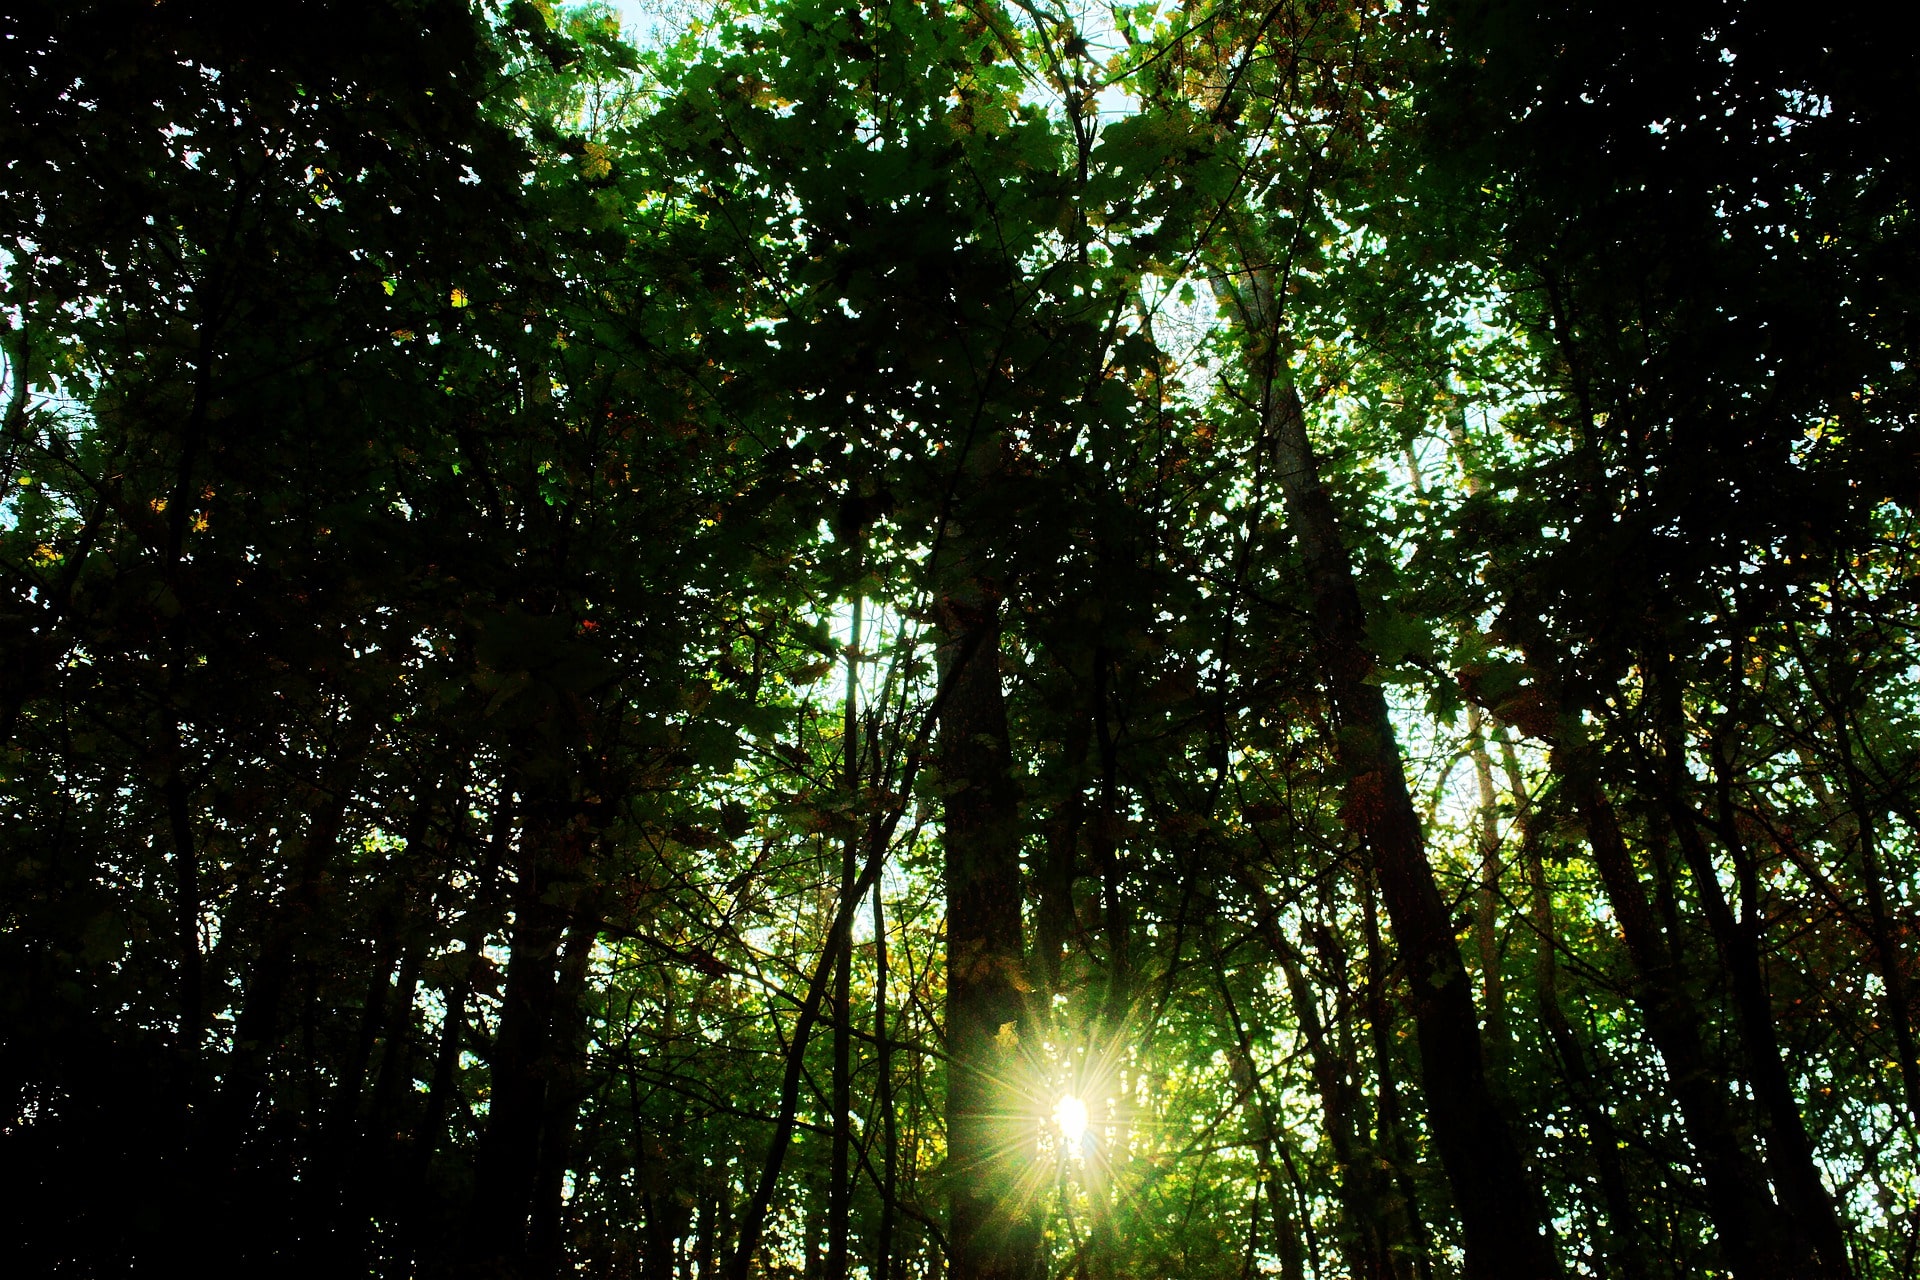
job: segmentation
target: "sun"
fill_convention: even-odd
[[[1084,1102],[1076,1096],[1068,1095],[1062,1097],[1054,1109],[1053,1118],[1067,1144],[1078,1144],[1086,1131],[1088,1120],[1088,1111]]]

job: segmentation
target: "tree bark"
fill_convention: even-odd
[[[852,1053],[853,1035],[851,997],[852,945],[842,945],[836,962],[832,1000],[835,1014],[832,1077],[832,1133],[825,1270],[826,1280],[846,1280],[849,1266],[850,1220],[852,1192]],[[854,818],[860,787],[860,761],[858,723],[858,657],[864,600],[856,593],[852,601],[850,642],[847,649],[843,718],[843,782],[849,802],[848,830],[842,843],[839,892],[843,911],[849,908],[857,876],[862,827]]]
[[[1851,844],[1858,852],[1868,912],[1868,932],[1884,987],[1883,1015],[1892,1031],[1912,1132],[1920,1136],[1920,1051],[1916,1051],[1909,990],[1910,962],[1898,943],[1888,903],[1874,807],[1868,802],[1865,776],[1853,744],[1852,715],[1834,681],[1822,679],[1796,628],[1789,627],[1788,634],[1808,685],[1830,720],[1847,802],[1843,808],[1804,749],[1801,757],[1809,764],[1806,781],[1829,818],[1836,849]]]
[[[1478,789],[1478,830],[1479,880],[1476,888],[1474,934],[1481,971],[1485,1024],[1484,1034],[1488,1058],[1496,1070],[1505,1064],[1510,1046],[1498,934],[1501,848],[1497,810],[1497,798],[1479,708],[1469,703],[1467,716],[1470,751]]]
[[[1606,1104],[1605,1093],[1594,1074],[1587,1051],[1561,1006],[1556,950],[1558,933],[1542,851],[1540,832],[1513,744],[1503,725],[1496,724],[1494,731],[1513,803],[1528,883],[1530,915],[1535,938],[1535,993],[1538,1011],[1549,1041],[1561,1063],[1569,1094],[1585,1125],[1611,1238],[1609,1255],[1613,1271],[1625,1280],[1645,1280],[1647,1273],[1644,1235],[1633,1207],[1630,1186],[1621,1156],[1622,1140]]]
[[[564,802],[552,798],[532,805],[522,830],[513,895],[514,915],[499,1024],[490,1055],[490,1089],[487,1123],[476,1154],[474,1196],[465,1247],[486,1264],[517,1270],[527,1267],[541,1143],[545,1126],[556,1023],[562,1016],[557,965],[565,920],[554,891],[577,870],[583,834],[572,827]]]
[[[571,1166],[579,1108],[585,1096],[589,1027],[586,999],[591,952],[600,935],[598,912],[578,912],[568,928],[559,966],[552,1061],[547,1087],[547,1105],[540,1138],[538,1160],[534,1173],[534,1195],[528,1252],[535,1276],[555,1276],[565,1272],[565,1178]]]
[[[1033,1209],[1020,1187],[1036,1127],[1021,1086],[1018,1029],[1023,1024],[1022,907],[1017,790],[1012,776],[1008,728],[999,668],[1001,646],[997,601],[971,583],[968,598],[947,598],[940,607],[937,663],[950,692],[939,718],[938,758],[944,795],[944,852],[947,905],[947,1099],[950,1276],[955,1280],[1030,1280],[1039,1262],[1039,1232]]]
[[[1407,982],[1420,1051],[1422,1085],[1430,1127],[1460,1214],[1469,1279],[1559,1276],[1561,1270],[1540,1203],[1510,1128],[1488,1089],[1476,1010],[1450,918],[1429,864],[1392,724],[1366,639],[1365,616],[1337,515],[1319,476],[1298,393],[1287,383],[1272,388],[1266,422],[1289,519],[1305,568],[1317,647],[1340,723],[1337,754],[1347,779],[1345,818],[1370,851]]]
[[[428,1091],[412,1136],[410,1189],[417,1205],[429,1203],[432,1160],[445,1135],[447,1115],[458,1090],[460,1059],[466,1047],[467,1008],[484,956],[485,940],[496,924],[498,879],[510,856],[516,823],[513,777],[509,775],[499,781],[499,799],[490,820],[477,885],[455,932],[461,945],[459,970],[444,992],[445,1006]],[[398,1094],[404,1083],[396,1074],[390,1087],[387,1082],[388,1067],[384,1066],[380,1089]],[[432,1247],[424,1234],[424,1220],[413,1231],[415,1248]]]
[[[1356,1065],[1331,1042],[1321,1018],[1316,994],[1305,973],[1305,958],[1282,929],[1277,911],[1263,887],[1243,870],[1239,874],[1255,908],[1257,928],[1282,969],[1297,1024],[1307,1044],[1314,1083],[1321,1105],[1323,1125],[1337,1167],[1345,1172],[1337,1182],[1341,1207],[1340,1244],[1352,1280],[1391,1280],[1391,1250],[1376,1178],[1376,1162],[1356,1146],[1353,1117],[1358,1108],[1354,1085]]]
[[[1721,837],[1733,860],[1743,899],[1745,920],[1735,919],[1689,798],[1680,682],[1663,648],[1657,646],[1649,662],[1660,725],[1666,810],[1730,983],[1738,1031],[1756,1101],[1765,1120],[1767,1164],[1796,1254],[1814,1267],[1813,1274],[1844,1280],[1853,1275],[1841,1224],[1814,1161],[1814,1153],[1781,1054],[1758,944],[1763,915],[1758,904],[1757,874],[1735,824],[1725,760],[1713,759],[1722,820]]]
[[[321,911],[321,884],[335,855],[355,779],[370,735],[365,725],[350,725],[322,770],[304,832],[285,843],[283,853],[292,864],[292,882],[281,899],[268,909],[264,934],[249,969],[249,979],[235,1027],[234,1042],[220,1101],[225,1159],[234,1159],[251,1138],[256,1111],[266,1087],[269,1060],[281,1034],[286,993],[305,941],[317,932],[315,916]]]
[[[1035,913],[1036,951],[1049,997],[1060,990],[1062,963],[1067,940],[1076,923],[1073,890],[1078,873],[1078,849],[1083,824],[1086,757],[1091,743],[1093,719],[1091,709],[1076,707],[1063,736],[1060,774],[1062,791],[1045,826],[1046,856],[1039,873],[1039,899]]]
[[[200,941],[201,898],[198,857],[187,786],[180,770],[179,753],[183,750],[177,724],[170,725],[169,764],[163,788],[174,851],[175,913],[180,959],[178,986],[179,1014],[178,1044],[190,1096],[197,1094],[201,1081],[201,1048],[205,1025],[204,965]]]
[[[1259,1174],[1273,1220],[1275,1249],[1280,1259],[1282,1280],[1304,1280],[1305,1268],[1302,1234],[1292,1210],[1273,1151],[1286,1140],[1273,1114],[1254,1053],[1252,1035],[1233,995],[1216,939],[1208,932],[1211,965],[1232,1035],[1232,1075],[1243,1096],[1248,1136],[1255,1153]]]
[[[1395,1057],[1394,1019],[1386,999],[1390,972],[1378,925],[1373,886],[1363,881],[1361,888],[1363,937],[1367,948],[1365,1013],[1373,1049],[1377,1103],[1376,1149],[1388,1154],[1396,1200],[1389,1212],[1401,1244],[1395,1253],[1408,1254],[1417,1280],[1433,1280],[1433,1249],[1413,1174],[1415,1158],[1402,1117]],[[1406,1258],[1394,1258],[1394,1271],[1404,1275]]]
[[[1780,1231],[1780,1211],[1768,1191],[1764,1172],[1741,1142],[1726,1090],[1709,1063],[1699,1032],[1701,1021],[1685,988],[1683,976],[1635,872],[1613,810],[1581,752],[1564,745],[1556,748],[1551,761],[1587,831],[1589,846],[1626,945],[1635,980],[1635,994],[1653,1040],[1663,1059],[1705,1183],[1708,1208],[1728,1266],[1742,1280],[1809,1275],[1809,1259],[1798,1253]]]
[[[1709,851],[1690,810],[1676,798],[1669,797],[1669,815],[1719,953],[1729,975],[1739,1037],[1757,1105],[1764,1116],[1768,1170],[1795,1239],[1794,1251],[1805,1255],[1809,1273],[1839,1279],[1853,1276],[1843,1232],[1832,1201],[1818,1173],[1811,1144],[1783,1062],[1757,947],[1749,931],[1736,920],[1722,890]]]
[[[877,1060],[876,1108],[880,1115],[883,1167],[880,1191],[881,1202],[872,1252],[872,1275],[875,1280],[893,1280],[893,1240],[898,1172],[898,1155],[893,1080],[893,1060],[887,1017],[889,962],[885,915],[881,886],[874,885],[873,920],[875,939],[875,1031]]]

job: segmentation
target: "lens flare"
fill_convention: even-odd
[[[1060,1099],[1054,1110],[1053,1118],[1067,1144],[1077,1144],[1085,1133],[1088,1121],[1088,1111],[1084,1101],[1074,1096],[1069,1095]]]

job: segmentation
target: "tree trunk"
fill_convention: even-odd
[[[1102,902],[1108,958],[1108,986],[1101,1018],[1102,1037],[1110,1043],[1123,1034],[1131,1010],[1132,972],[1130,914],[1126,903],[1124,877],[1119,855],[1119,838],[1122,821],[1118,782],[1117,744],[1110,721],[1107,688],[1110,666],[1106,653],[1096,653],[1094,723],[1101,768],[1099,807],[1089,846],[1093,862],[1101,877]]]
[[[321,884],[335,855],[355,777],[369,736],[364,726],[349,726],[322,770],[304,832],[285,843],[282,853],[292,865],[291,883],[282,898],[268,909],[264,934],[249,969],[249,978],[235,1027],[234,1042],[220,1101],[223,1159],[233,1161],[252,1137],[255,1114],[266,1087],[269,1061],[281,1034],[285,1000],[306,938],[322,933],[314,917],[322,908]]]
[[[177,724],[170,725],[168,752],[170,759],[163,788],[174,852],[175,917],[180,959],[178,1045],[190,1097],[198,1092],[201,1081],[201,1047],[205,1025],[204,965],[200,942],[201,904],[198,855],[193,829],[188,789],[180,770],[181,742]]]
[[[1232,1035],[1232,1073],[1237,1089],[1243,1094],[1248,1136],[1255,1153],[1259,1174],[1273,1220],[1275,1249],[1280,1259],[1282,1280],[1304,1280],[1305,1266],[1301,1230],[1293,1215],[1286,1187],[1274,1158],[1275,1148],[1284,1145],[1285,1137],[1275,1119],[1254,1053],[1253,1037],[1233,995],[1217,942],[1209,931],[1208,937],[1211,965]]]
[[[870,1273],[873,1280],[893,1280],[893,1240],[898,1172],[898,1151],[893,1082],[893,1058],[888,1029],[888,1003],[889,956],[881,885],[874,885],[873,919],[875,940],[875,1031],[877,1059],[876,1108],[880,1115],[883,1164],[878,1222],[873,1245]]]
[[[533,807],[522,830],[513,895],[514,916],[499,1024],[490,1055],[490,1088],[487,1125],[476,1154],[475,1190],[465,1247],[485,1263],[517,1270],[527,1266],[541,1144],[548,1108],[552,1048],[561,1011],[561,992],[556,970],[565,920],[554,891],[578,866],[582,836],[562,815],[565,806],[552,800]]]
[[[1579,752],[1562,745],[1553,752],[1553,765],[1585,826],[1589,844],[1632,963],[1636,995],[1651,1036],[1665,1063],[1706,1188],[1708,1208],[1728,1266],[1742,1280],[1809,1275],[1809,1259],[1797,1253],[1780,1230],[1780,1212],[1768,1191],[1763,1171],[1741,1142],[1726,1091],[1710,1065],[1700,1037],[1700,1019],[1685,988],[1683,976],[1635,872],[1611,805]]]
[[[1801,757],[1809,764],[1806,781],[1829,818],[1836,849],[1851,844],[1858,852],[1868,912],[1868,932],[1884,987],[1883,1015],[1893,1035],[1912,1133],[1920,1137],[1920,1051],[1916,1051],[1909,993],[1909,961],[1898,943],[1888,903],[1874,809],[1868,802],[1864,775],[1854,747],[1849,710],[1833,683],[1821,678],[1796,629],[1787,630],[1806,681],[1831,721],[1833,739],[1839,758],[1847,805],[1842,807],[1804,749]]]
[[[1719,833],[1732,858],[1744,901],[1745,920],[1735,919],[1688,797],[1691,776],[1685,760],[1684,717],[1679,680],[1662,647],[1650,659],[1661,731],[1666,808],[1717,949],[1730,980],[1739,1035],[1755,1100],[1765,1121],[1767,1164],[1781,1208],[1787,1212],[1794,1250],[1815,1265],[1815,1274],[1841,1280],[1852,1276],[1842,1227],[1814,1161],[1814,1153],[1780,1051],[1770,997],[1762,968],[1758,936],[1763,917],[1758,903],[1757,874],[1736,826],[1725,760],[1713,759],[1723,830]]]
[[[1030,1280],[1039,1262],[1039,1237],[1032,1199],[1021,1193],[1038,1123],[1022,1087],[1018,1028],[1023,1024],[1022,901],[1018,815],[1001,681],[998,604],[974,585],[968,598],[942,601],[937,662],[950,691],[939,718],[938,756],[944,800],[945,879],[947,902],[947,1102],[950,1276],[954,1280]]]
[[[1395,1252],[1409,1253],[1417,1280],[1433,1280],[1432,1245],[1413,1175],[1416,1161],[1401,1114],[1393,1021],[1386,996],[1390,981],[1389,968],[1379,931],[1373,886],[1363,881],[1361,888],[1363,936],[1367,947],[1365,1013],[1373,1049],[1377,1100],[1376,1149],[1390,1155],[1397,1212],[1388,1211],[1398,1239],[1404,1242]],[[1405,1274],[1405,1262],[1396,1257],[1393,1268],[1396,1274]]]
[[[1757,947],[1749,931],[1735,917],[1726,900],[1709,852],[1690,809],[1676,797],[1669,797],[1669,813],[1717,949],[1728,972],[1741,1044],[1756,1102],[1766,1121],[1767,1166],[1781,1205],[1789,1219],[1796,1254],[1805,1254],[1811,1273],[1837,1279],[1852,1276],[1840,1221],[1814,1162],[1812,1146],[1783,1063]]]
[[[498,880],[512,850],[516,825],[513,776],[509,775],[499,780],[499,799],[492,814],[476,888],[456,931],[461,947],[459,968],[444,994],[445,1006],[428,1091],[413,1133],[407,1177],[416,1216],[406,1233],[410,1247],[419,1255],[436,1248],[452,1253],[455,1243],[430,1239],[428,1209],[435,1205],[431,1163],[446,1133],[448,1113],[459,1091],[460,1058],[466,1049],[467,1006],[484,960],[485,940],[496,925]],[[396,1076],[393,1087],[398,1091],[402,1083]],[[387,1088],[383,1067],[382,1090]]]
[[[1386,1196],[1380,1184],[1378,1161],[1370,1150],[1355,1141],[1354,1124],[1359,1102],[1355,1085],[1359,1065],[1330,1042],[1320,1021],[1314,994],[1305,977],[1300,958],[1290,947],[1279,955],[1292,1002],[1313,1058],[1315,1079],[1327,1132],[1337,1166],[1346,1173],[1338,1180],[1342,1210],[1342,1242],[1353,1280],[1394,1280],[1393,1233],[1386,1218]]]
[[[547,1112],[542,1126],[528,1249],[534,1275],[553,1277],[565,1270],[564,1206],[565,1178],[571,1166],[579,1108],[585,1096],[589,1025],[586,999],[588,970],[593,948],[600,935],[598,912],[578,912],[569,926],[559,965],[552,1064],[548,1082]]]
[[[1084,793],[1086,760],[1092,736],[1092,715],[1090,709],[1076,707],[1064,733],[1060,769],[1061,792],[1045,825],[1046,857],[1039,874],[1039,900],[1035,914],[1036,950],[1048,997],[1060,990],[1062,963],[1067,939],[1074,929],[1075,915],[1073,888],[1078,872],[1078,851],[1085,807]]]
[[[852,1125],[852,1055],[853,1033],[851,999],[852,945],[841,945],[835,964],[833,992],[834,1024],[832,1080],[832,1124],[825,1275],[828,1280],[846,1280],[849,1267],[850,1220],[853,1183],[851,1167]],[[840,888],[841,912],[849,911],[858,872],[862,825],[855,820],[860,787],[860,747],[858,711],[858,659],[864,602],[857,593],[852,600],[850,638],[847,651],[843,717],[843,782],[850,807],[846,817],[848,828],[842,844]]]
[[[1560,999],[1556,951],[1558,932],[1540,842],[1540,834],[1514,747],[1503,726],[1495,724],[1495,733],[1514,806],[1528,882],[1531,920],[1535,937],[1535,992],[1537,1007],[1549,1041],[1560,1061],[1569,1094],[1586,1127],[1609,1229],[1612,1270],[1624,1280],[1645,1280],[1647,1272],[1643,1233],[1633,1207],[1628,1178],[1620,1153],[1624,1144],[1606,1106],[1605,1094],[1590,1065],[1587,1051],[1564,1012]]]
[[[719,1209],[717,1193],[700,1197],[695,1224],[695,1243],[692,1252],[693,1270],[699,1280],[715,1280],[715,1262],[721,1251],[715,1247],[718,1229]]]
[[[1336,513],[1318,475],[1299,397],[1290,384],[1273,387],[1266,423],[1289,516],[1305,569],[1317,646],[1339,720],[1338,756],[1347,780],[1345,818],[1370,851],[1407,983],[1420,1051],[1422,1085],[1432,1135],[1460,1213],[1468,1276],[1512,1280],[1561,1274],[1555,1247],[1546,1233],[1541,1204],[1512,1133],[1489,1091],[1472,993],[1448,912],[1426,857],[1423,834],[1408,789],[1393,727],[1366,640],[1365,617]]]
[[[1375,1162],[1356,1147],[1352,1121],[1358,1106],[1353,1083],[1357,1073],[1355,1064],[1332,1044],[1322,1023],[1316,994],[1304,970],[1304,957],[1282,930],[1276,909],[1262,886],[1242,871],[1242,880],[1255,906],[1257,927],[1281,966],[1297,1024],[1307,1045],[1314,1083],[1321,1103],[1323,1126],[1337,1167],[1345,1173],[1337,1180],[1341,1207],[1340,1244],[1352,1280],[1390,1280],[1392,1273],[1388,1233],[1382,1214],[1381,1196],[1376,1193]]]
[[[1505,1064],[1510,1048],[1498,932],[1501,847],[1497,810],[1497,798],[1479,708],[1469,703],[1467,717],[1470,750],[1478,789],[1478,832],[1479,878],[1475,900],[1474,934],[1481,971],[1485,1024],[1485,1042],[1489,1061],[1496,1071]]]

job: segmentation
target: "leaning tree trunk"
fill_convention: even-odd
[[[1686,759],[1685,721],[1680,680],[1663,645],[1648,653],[1647,666],[1653,676],[1663,759],[1663,791],[1668,813],[1729,981],[1738,1030],[1758,1111],[1764,1121],[1768,1172],[1793,1230],[1807,1242],[1821,1276],[1845,1280],[1853,1275],[1842,1226],[1831,1195],[1826,1190],[1782,1054],[1759,949],[1765,916],[1758,899],[1758,874],[1740,838],[1726,762],[1715,749],[1711,763],[1720,812],[1721,838],[1733,860],[1743,902],[1743,919],[1734,918],[1690,800],[1691,778]],[[1734,669],[1740,671],[1740,652],[1736,646]]]
[[[1265,422],[1288,515],[1306,573],[1316,645],[1340,724],[1337,753],[1346,780],[1345,819],[1369,850],[1404,971],[1418,1038],[1421,1078],[1430,1130],[1454,1196],[1462,1228],[1468,1278],[1559,1276],[1561,1269],[1519,1147],[1489,1090],[1472,991],[1447,910],[1429,863],[1384,695],[1374,679],[1375,662],[1366,639],[1366,620],[1336,512],[1320,478],[1297,391],[1275,378]],[[1254,319],[1264,321],[1268,307],[1256,306]]]
[[[1729,1268],[1741,1280],[1810,1274],[1810,1261],[1781,1228],[1781,1214],[1767,1188],[1764,1172],[1741,1140],[1727,1092],[1710,1063],[1700,1035],[1700,1017],[1687,991],[1680,963],[1647,900],[1610,802],[1593,774],[1585,749],[1562,743],[1553,753],[1552,764],[1587,832],[1589,846],[1632,965],[1635,997],[1645,1018],[1649,1034],[1661,1056],[1705,1185],[1707,1206]]]

